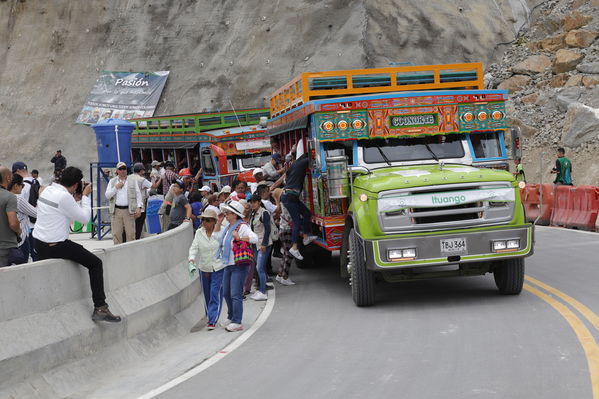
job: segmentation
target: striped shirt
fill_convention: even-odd
[[[21,241],[19,244],[19,246],[23,244],[24,241],[28,236],[31,225],[29,217],[37,217],[37,209],[30,204],[26,199],[19,195],[17,197],[17,219],[19,220],[22,232],[21,233]]]

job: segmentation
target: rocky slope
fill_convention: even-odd
[[[532,23],[505,52],[501,62],[488,66],[487,85],[511,91],[510,111],[514,124],[520,126],[525,136],[523,164],[529,181],[549,181],[553,178],[549,173],[554,161],[556,148],[564,146],[568,156],[573,162],[573,182],[578,185],[585,184],[599,185],[599,163],[596,158],[599,147],[599,27],[599,0],[552,0],[541,3],[532,13]]]
[[[114,2],[57,0],[50,2],[27,0],[0,0],[0,164],[24,159],[32,167],[50,171],[49,159],[57,148],[62,148],[70,163],[83,167],[96,158],[94,137],[90,128],[73,124],[100,70],[129,71],[171,70],[170,76],[156,114],[171,114],[223,109],[266,106],[268,94],[300,72],[363,67],[388,66],[391,62],[436,63],[483,61],[487,67],[490,86],[509,87],[513,94],[512,115],[527,133],[525,165],[531,178],[538,153],[562,143],[572,147],[577,182],[587,182],[579,165],[593,150],[592,134],[570,134],[566,126],[578,126],[578,115],[593,113],[576,102],[593,108],[593,68],[598,56],[594,45],[575,47],[592,41],[596,26],[597,0],[449,0],[430,2],[418,0],[278,0],[273,2],[224,0],[217,2],[206,0],[133,0]],[[584,55],[574,67],[555,67],[561,50]],[[562,20],[575,11],[572,21],[567,27]],[[539,56],[516,68],[531,55]]]

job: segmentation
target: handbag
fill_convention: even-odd
[[[241,240],[233,240],[232,247],[234,258],[234,262],[236,266],[247,266],[253,263],[254,259],[254,254],[253,250],[248,242]],[[236,230],[240,229],[238,227]]]

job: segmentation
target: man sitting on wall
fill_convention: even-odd
[[[114,315],[109,311],[104,290],[103,265],[100,259],[82,246],[69,240],[70,225],[74,221],[86,224],[91,218],[91,202],[89,196],[92,191],[92,187],[90,183],[83,187],[82,182],[83,175],[80,169],[73,167],[68,167],[62,172],[59,184],[52,184],[43,191],[38,199],[36,227],[33,231],[37,253],[41,260],[50,258],[67,259],[80,264],[88,269],[94,307],[92,320],[97,321],[120,322],[122,317]],[[80,201],[79,205],[76,201]]]

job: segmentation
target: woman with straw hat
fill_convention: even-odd
[[[189,250],[189,263],[190,277],[198,268],[205,300],[205,310],[208,321],[208,330],[213,330],[216,326],[222,308],[223,290],[222,283],[224,272],[224,265],[217,257],[218,251],[220,246],[219,235],[215,230],[217,219],[217,215],[215,211],[211,209],[207,209],[199,216],[202,227],[197,230],[193,241]]]

